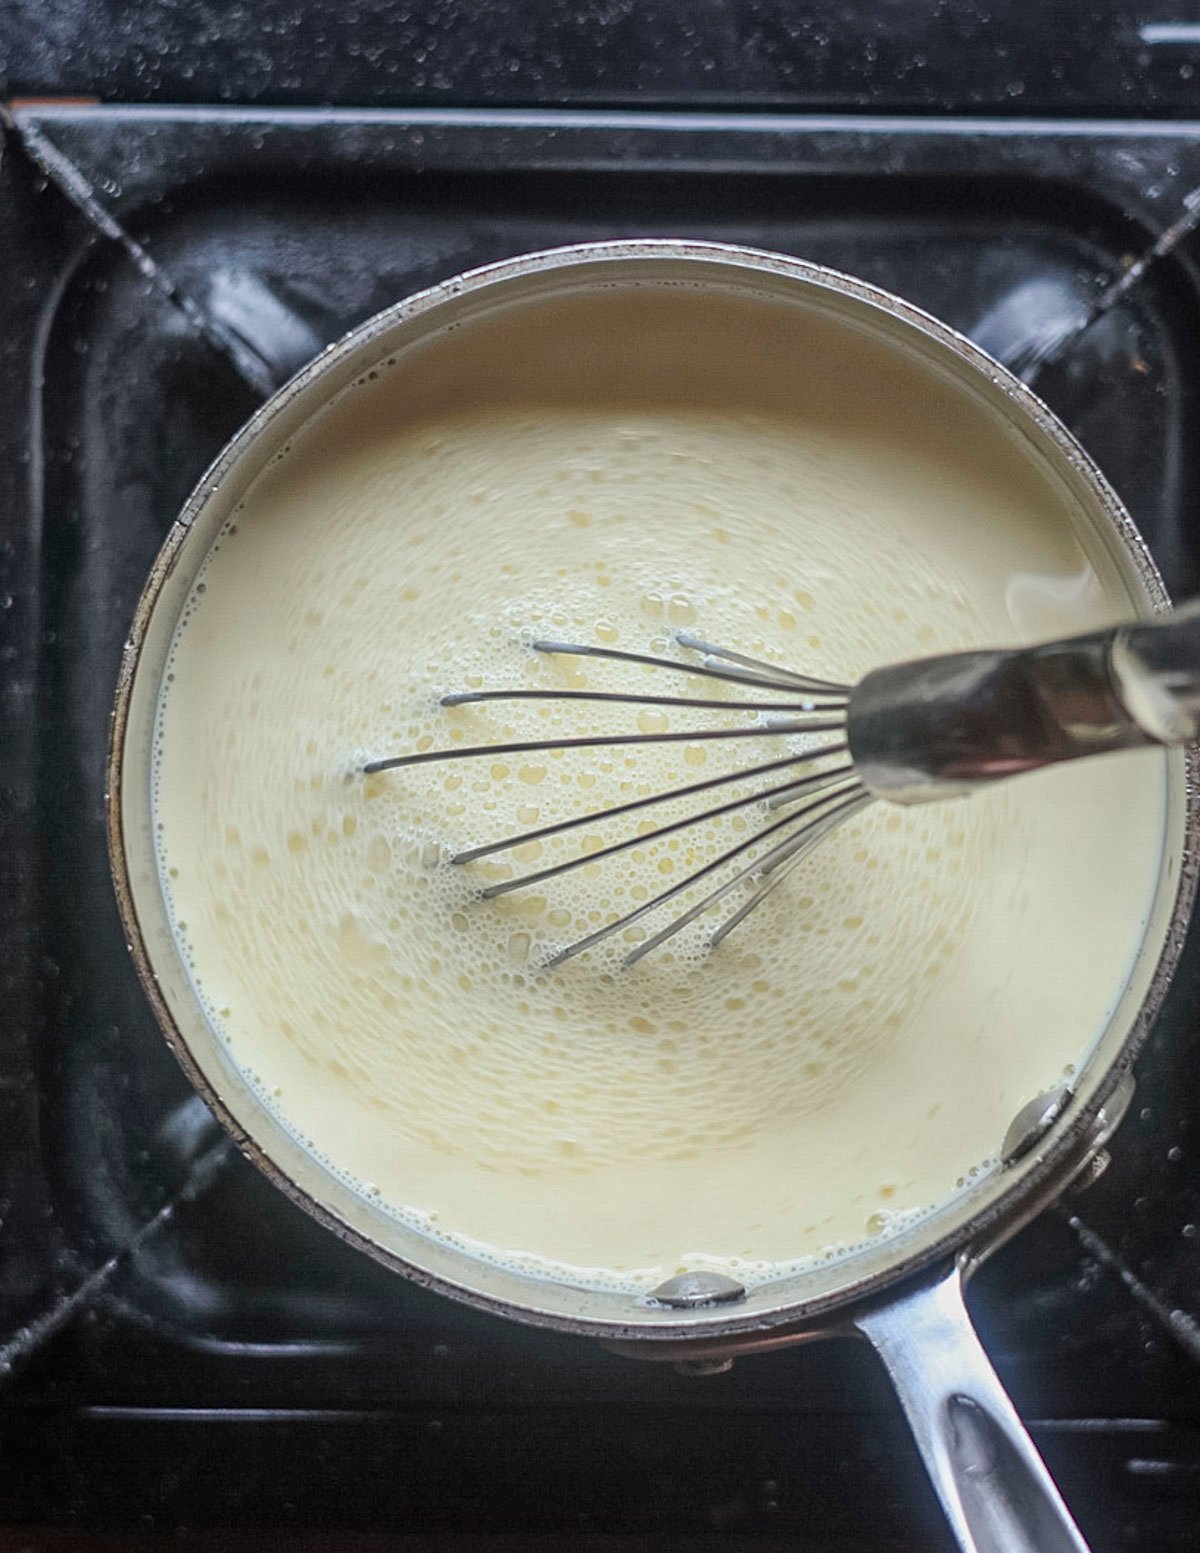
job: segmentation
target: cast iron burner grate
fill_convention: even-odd
[[[144,572],[182,499],[211,456],[267,391],[343,330],[402,295],[463,268],[541,246],[607,236],[692,235],[782,249],[865,276],[944,317],[1023,373],[1094,452],[1142,527],[1173,591],[1200,591],[1200,131],[1194,127],[550,112],[314,112],[26,108],[0,142],[0,196],[9,226],[0,264],[0,658],[10,736],[4,750],[0,923],[12,946],[0,1030],[0,1369],[10,1382],[0,1415],[0,1521],[260,1525],[672,1533],[773,1534],[773,1547],[940,1548],[947,1538],[894,1405],[869,1355],[833,1342],[744,1363],[703,1382],[620,1360],[579,1341],[499,1323],[408,1286],[322,1232],[234,1153],[179,1074],[154,1027],[123,945],[106,871],[101,800],[107,714],[120,648]],[[1200,944],[1192,944],[1139,1071],[1139,1093],[1102,1183],[1025,1231],[972,1284],[972,1304],[1006,1381],[1095,1548],[1192,1548],[1200,1498],[1196,1359],[1200,1357],[1200,1165],[1190,1130],[1200,1112]]]

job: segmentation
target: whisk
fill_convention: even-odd
[[[778,757],[457,851],[450,860],[459,866],[595,823],[616,821],[673,801],[718,800],[549,867],[481,887],[485,900],[541,883],[574,869],[740,811],[758,818],[748,836],[623,915],[561,949],[545,963],[554,966],[631,927],[701,884],[711,884],[703,895],[624,956],[630,966],[741,888],[749,893],[710,935],[714,948],[748,917],[819,842],[874,801],[910,805],[961,796],[1003,779],[1061,762],[1137,747],[1181,745],[1200,737],[1200,599],[1169,615],[1023,649],[970,651],[926,657],[871,670],[855,686],[814,678],[680,632],[673,640],[687,656],[678,659],[602,646],[539,639],[530,645],[538,654],[605,659],[624,664],[737,686],[745,697],[558,688],[476,690],[442,696],[444,708],[500,701],[611,703],[745,714],[746,721],[732,726],[591,735],[428,750],[373,760],[362,768],[367,775],[430,762],[611,746],[806,737]],[[752,787],[724,798],[721,788]]]

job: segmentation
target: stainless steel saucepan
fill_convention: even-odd
[[[1187,756],[1165,752],[1166,825],[1159,881],[1139,957],[1112,1018],[1067,1088],[1030,1098],[998,1145],[1003,1164],[946,1207],[892,1238],[784,1281],[746,1290],[733,1281],[697,1272],[669,1281],[652,1302],[522,1277],[423,1236],[360,1196],[309,1155],[253,1095],[206,1020],[173,938],[155,862],[151,813],[152,735],[165,659],[177,621],[209,546],[258,472],[331,398],[373,367],[452,325],[459,330],[499,307],[522,306],[536,328],[537,304],[581,288],[663,284],[754,296],[785,308],[799,299],[922,358],[960,392],[997,410],[1078,508],[1094,563],[1126,590],[1131,614],[1148,614],[1168,604],[1162,581],[1128,515],[1087,454],[1029,389],[965,339],[913,307],[863,282],[790,258],[732,246],[640,239],[564,249],[514,259],[449,280],[374,317],[312,362],[261,409],[208,470],[169,534],[149,576],[125,648],[113,715],[108,794],[109,840],[117,895],[137,968],[164,1034],[195,1085],[244,1151],[284,1192],[337,1234],[407,1277],[498,1315],[595,1338],[624,1353],[717,1369],[735,1356],[837,1333],[856,1333],[874,1345],[891,1377],[959,1545],[976,1553],[1065,1553],[1085,1545],[972,1330],[963,1302],[962,1284],[984,1257],[1090,1169],[1134,1090],[1129,1067],[1159,1007],[1181,945],[1195,889],[1198,812]]]

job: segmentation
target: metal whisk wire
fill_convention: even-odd
[[[506,701],[606,703],[753,713],[756,721],[748,726],[556,737],[427,750],[368,762],[362,770],[369,775],[430,762],[550,751],[680,742],[690,743],[797,735],[840,734],[830,742],[518,833],[456,853],[450,861],[460,865],[577,829],[737,784],[753,784],[749,791],[542,869],[487,885],[480,893],[485,900],[528,887],[706,822],[759,806],[769,817],[788,810],[629,912],[558,951],[545,964],[553,967],[630,928],[649,914],[734,863],[736,871],[624,956],[630,966],[701,916],[745,881],[760,877],[748,899],[714,932],[710,944],[717,945],[763,901],[813,845],[871,801],[848,757],[817,770],[805,769],[849,753],[845,733],[850,687],[790,671],[682,633],[675,639],[682,648],[702,655],[699,663],[587,644],[537,640],[532,648],[546,654],[600,658],[775,693],[775,698],[743,700],[637,691],[603,691],[562,688],[469,691],[443,696],[442,706],[457,707]],[[762,778],[787,774],[786,779],[763,787]]]

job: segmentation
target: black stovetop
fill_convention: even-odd
[[[1200,202],[1200,129],[1195,126],[546,111],[294,111],[88,108],[24,110],[4,140],[0,176],[0,654],[4,716],[0,930],[7,944],[0,1072],[0,1522],[620,1532],[769,1534],[775,1548],[937,1549],[947,1540],[894,1402],[868,1353],[838,1341],[739,1363],[728,1376],[688,1378],[478,1315],[411,1287],[345,1247],[292,1207],[226,1144],[168,1056],[135,981],[110,893],[102,829],[103,752],[116,663],[143,574],[183,497],[208,460],[268,390],[344,329],[419,286],[488,259],[583,238],[653,233],[734,240],[795,253],[863,275],[932,310],[1023,371],[1098,458],[1145,532],[1173,591],[1200,590]],[[976,1278],[970,1301],[999,1368],[1096,1550],[1195,1548],[1200,1517],[1200,1151],[1200,939],[1195,935],[1138,1073],[1139,1093],[1101,1183],[1031,1226]]]

